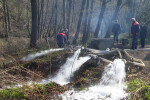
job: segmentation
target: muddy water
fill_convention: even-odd
[[[120,59],[116,59],[114,62],[106,66],[105,71],[104,69],[103,75],[100,81],[100,83],[95,86],[89,87],[88,90],[78,91],[73,91],[75,90],[68,91],[61,95],[59,96],[64,100],[119,100],[127,96],[127,94],[125,92],[126,87],[125,84],[125,77],[126,75],[125,70],[125,66],[124,62]]]

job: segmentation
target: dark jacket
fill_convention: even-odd
[[[141,38],[145,38],[147,33],[147,27],[145,25],[141,25],[140,28],[141,29],[140,32],[140,36]]]
[[[138,22],[136,21],[132,23],[131,29],[131,33],[134,35],[138,35],[140,31],[140,26]]]
[[[119,23],[115,23],[112,28],[112,32],[117,34],[118,33],[121,31],[121,28]]]
[[[59,33],[57,36],[57,43],[59,43],[64,44],[66,41],[67,40],[66,37],[65,33]]]
[[[69,39],[69,32],[64,33],[66,34],[66,37],[68,41]]]

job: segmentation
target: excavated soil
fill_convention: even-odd
[[[138,59],[140,59],[144,62],[146,66],[142,68],[138,68],[137,66],[133,66],[135,69],[140,70],[135,73],[132,73],[128,75],[128,78],[131,79],[139,78],[149,83],[150,81],[150,49],[148,50],[143,50],[145,49],[141,50],[143,49],[139,50],[133,50],[127,51],[130,55]]]

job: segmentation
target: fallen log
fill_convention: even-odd
[[[123,51],[127,57],[128,57],[132,60],[131,61],[127,61],[127,63],[132,64],[136,66],[145,67],[145,64],[141,61],[143,60],[137,59],[129,55],[126,50],[123,50]]]
[[[89,56],[95,59],[97,59],[108,64],[111,63],[113,62],[102,57],[98,57],[98,56],[93,54],[89,54]]]
[[[104,62],[109,64],[113,62],[111,61],[101,57],[98,57],[100,60]]]
[[[118,49],[117,51],[119,55],[119,58],[122,59],[122,56],[120,51]]]
[[[118,52],[115,50],[110,51],[108,50],[98,50],[94,49],[86,48],[86,51],[91,53],[99,55],[112,54]]]

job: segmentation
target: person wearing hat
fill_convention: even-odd
[[[118,36],[121,30],[120,24],[119,24],[117,19],[116,21],[115,19],[114,24],[112,28],[112,32],[114,33],[114,42],[117,42],[118,44]]]
[[[133,51],[135,49],[137,49],[138,41],[138,35],[140,31],[140,26],[138,22],[137,22],[135,18],[133,18],[131,19],[132,23],[131,29],[132,39],[132,47]]]
[[[145,46],[145,40],[147,32],[147,28],[143,22],[140,26],[140,34],[141,44],[141,48],[144,48]]]

